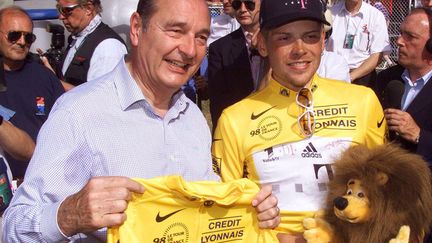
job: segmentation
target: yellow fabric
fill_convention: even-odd
[[[302,219],[312,214],[322,206],[326,193],[326,184],[332,175],[331,163],[340,153],[353,144],[362,144],[372,147],[384,143],[387,127],[382,108],[374,92],[368,88],[334,80],[324,79],[315,74],[310,88],[313,94],[314,116],[316,127],[314,135],[307,140],[301,133],[297,123],[297,118],[305,111],[296,104],[296,92],[289,90],[274,80],[270,81],[268,86],[262,90],[253,94],[224,110],[220,118],[214,135],[212,151],[213,157],[213,168],[221,177],[224,182],[244,177],[248,177],[258,184],[272,184],[274,193],[279,199],[279,206],[281,210],[282,222],[278,230],[293,233],[303,233]]]
[[[256,184],[247,179],[235,180],[228,183],[214,182],[185,182],[180,176],[168,176],[151,179],[135,179],[146,188],[145,194],[134,194],[132,199],[129,203],[126,211],[127,219],[124,224],[119,227],[108,228],[107,243],[131,243],[154,242],[158,243],[179,242],[185,243],[206,242],[278,242],[271,230],[259,230],[255,208],[251,207],[251,202],[260,189]]]

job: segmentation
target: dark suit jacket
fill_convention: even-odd
[[[246,45],[246,40],[241,28],[217,40],[211,44],[209,48],[208,75],[209,94],[210,104],[210,109],[213,126],[213,131],[216,127],[217,121],[225,108],[239,101],[247,96],[253,91],[254,87],[250,65],[248,51]]]
[[[410,151],[418,154],[424,157],[429,162],[429,166],[432,166],[432,80],[429,80],[409,106],[406,111],[411,115],[421,130],[419,143],[416,145],[397,136],[394,140],[400,142],[402,146]],[[395,80],[405,83],[404,82],[401,77],[404,69],[401,65],[396,65],[379,73],[377,80],[378,84],[377,93],[381,101],[384,101],[384,93],[385,89],[390,81]],[[382,102],[383,108],[387,108],[384,102]]]

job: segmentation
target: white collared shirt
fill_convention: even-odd
[[[391,50],[386,22],[383,14],[377,9],[367,3],[363,2],[358,12],[354,14],[350,14],[345,7],[345,1],[340,1],[331,8],[333,20],[332,26],[333,32],[326,46],[326,49],[331,52],[335,52],[344,57],[348,63],[351,70],[357,68],[372,54],[382,52],[390,52]],[[353,48],[350,49],[344,48],[346,33],[354,35]]]

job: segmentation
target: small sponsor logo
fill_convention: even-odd
[[[290,91],[284,88],[281,88],[279,94],[280,92],[280,95],[284,96],[289,97],[290,93],[288,92]]]
[[[167,219],[177,213],[185,209],[185,208],[181,209],[180,209],[168,214],[164,216],[160,216],[160,212],[158,212],[158,213],[155,220],[159,223]]]
[[[43,115],[47,114],[45,112],[45,102],[44,97],[36,97],[36,109],[37,107],[36,115]]]
[[[379,129],[382,125],[384,121],[385,118],[384,115],[380,122],[377,122],[377,126]]]
[[[271,107],[264,111],[255,115],[253,112],[251,115],[251,120],[255,120],[259,118],[261,116],[275,107],[274,105],[273,107]]]
[[[305,158],[322,158],[322,157],[321,153],[319,153],[311,142],[308,143],[308,144],[301,154],[302,157]]]

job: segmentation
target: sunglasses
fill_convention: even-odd
[[[242,3],[244,3],[247,10],[251,11],[255,10],[255,6],[256,6],[254,1],[247,1],[233,0],[231,4],[234,10],[237,10],[241,8]]]
[[[315,128],[314,120],[313,101],[312,93],[310,89],[306,88],[302,88],[297,94],[296,99],[296,103],[302,108],[306,110],[298,117],[298,118],[297,122],[299,127],[302,134],[308,138],[312,136],[314,132]]]
[[[74,9],[76,9],[76,8],[81,6],[81,4],[77,4],[68,6],[64,6],[64,7],[59,4],[57,4],[56,7],[59,13],[64,16],[66,17],[71,15]]]
[[[26,44],[30,45],[31,44],[36,40],[36,36],[32,33],[31,32],[19,31],[9,31],[7,34],[7,40],[11,43],[15,44],[16,42],[20,40],[21,36],[24,36],[24,40]]]

